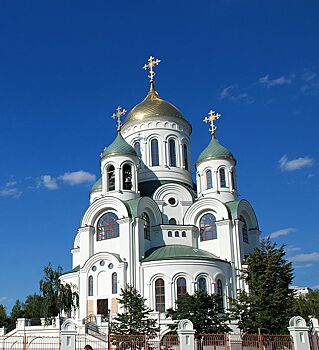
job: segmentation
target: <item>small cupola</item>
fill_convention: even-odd
[[[208,117],[204,118],[204,122],[210,123],[211,127],[210,129],[212,138],[206,148],[202,151],[197,160],[196,165],[196,176],[198,195],[199,198],[204,197],[213,197],[225,202],[231,201],[236,199],[237,195],[236,176],[235,171],[236,161],[233,155],[225,146],[221,145],[219,141],[216,137],[216,127],[214,123],[221,115],[211,110]]]
[[[116,139],[107,147],[106,147],[101,155],[102,190],[103,195],[108,195],[120,197],[124,200],[136,198],[138,193],[138,172],[139,158],[134,148],[130,144],[126,142],[121,133],[121,127],[120,116],[124,114],[125,110],[121,110],[119,106],[115,115],[118,119],[118,129]]]

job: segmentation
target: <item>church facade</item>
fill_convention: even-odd
[[[175,106],[161,98],[155,88],[153,67],[159,63],[151,56],[146,67],[150,69],[150,89],[144,100],[133,108],[121,124],[120,117],[123,112],[119,107],[114,117],[118,117],[118,130],[114,141],[100,154],[101,177],[94,185],[90,193],[90,203],[82,218],[72,249],[72,271],[63,275],[61,281],[75,285],[79,293],[79,307],[74,316],[79,321],[91,315],[115,314],[119,311],[118,300],[121,289],[128,284],[133,286],[139,291],[162,325],[166,324],[165,310],[175,306],[176,299],[186,292],[191,294],[198,290],[219,294],[222,298],[222,307],[227,309],[230,299],[236,298],[238,290],[245,288],[239,277],[244,258],[258,245],[260,233],[255,213],[249,202],[244,199],[238,199],[238,190],[236,178],[236,161],[232,153],[217,140],[214,121],[221,116],[212,111],[204,121],[211,123],[211,135],[207,135],[208,144],[195,163],[196,172],[193,183],[191,157],[191,124]]]

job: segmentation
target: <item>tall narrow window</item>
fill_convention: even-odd
[[[134,148],[138,156],[141,156],[140,142],[135,142],[134,144]]]
[[[99,220],[97,224],[97,240],[99,241],[112,238],[119,237],[119,226],[117,222],[118,218],[114,213],[109,212],[109,213],[104,214]]]
[[[150,220],[148,215],[144,212],[143,213],[141,217],[144,221],[144,239],[150,240]]]
[[[110,165],[107,170],[107,185],[108,191],[112,191],[115,190],[115,169],[113,165]]]
[[[234,190],[236,189],[235,176],[235,169],[233,169],[232,173],[231,171],[231,175],[232,189]]]
[[[169,221],[169,225],[176,225],[176,219],[174,218],[170,218]]]
[[[217,282],[217,295],[220,297],[219,302],[219,311],[223,311],[224,307],[223,298],[223,288],[222,283],[220,279],[218,279]]]
[[[213,188],[212,173],[211,169],[210,171],[209,169],[206,173],[206,189],[210,189]]]
[[[188,152],[187,145],[185,144],[183,144],[183,164],[185,169],[188,170]]]
[[[123,167],[123,189],[126,190],[131,190],[132,188],[132,169],[131,165],[127,164],[126,163]]]
[[[184,277],[179,277],[181,278],[178,278],[176,282],[177,290],[177,299],[181,296],[187,293],[186,280]]]
[[[217,235],[215,222],[216,220],[214,215],[209,213],[206,214],[201,217],[200,222],[200,241],[205,241],[215,239],[217,238]]]
[[[201,276],[198,280],[198,291],[205,292],[207,292],[207,287],[206,278],[202,277]]]
[[[159,312],[164,313],[165,311],[165,286],[164,281],[162,278],[158,278],[155,283],[155,310]]]
[[[169,142],[169,159],[170,163],[169,165],[173,167],[176,167],[176,144],[174,139],[170,139]]]
[[[158,141],[157,139],[153,139],[151,142],[151,165],[154,166],[158,166],[159,164],[159,152]]]
[[[115,272],[113,273],[112,274],[112,294],[117,294],[118,291],[117,286],[117,273]]]
[[[93,276],[89,276],[88,279],[88,296],[93,296]]]
[[[247,226],[245,219],[241,216],[240,215],[240,219],[242,222],[242,236],[243,240],[245,243],[249,243],[248,235],[248,231]]]
[[[219,171],[220,183],[220,187],[223,188],[227,187],[226,185],[226,181],[225,168],[221,168]]]

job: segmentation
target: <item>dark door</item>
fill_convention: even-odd
[[[98,299],[97,302],[97,314],[100,314],[106,316],[108,313],[108,299]]]

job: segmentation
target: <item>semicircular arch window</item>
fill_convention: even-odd
[[[117,222],[118,218],[117,215],[111,212],[108,212],[101,216],[102,217],[98,220],[97,227],[97,241],[99,241],[114,238],[119,237],[119,226]]]
[[[200,241],[205,241],[215,239],[217,239],[216,223],[216,219],[214,215],[210,213],[206,213],[208,214],[203,215],[200,220]]]

